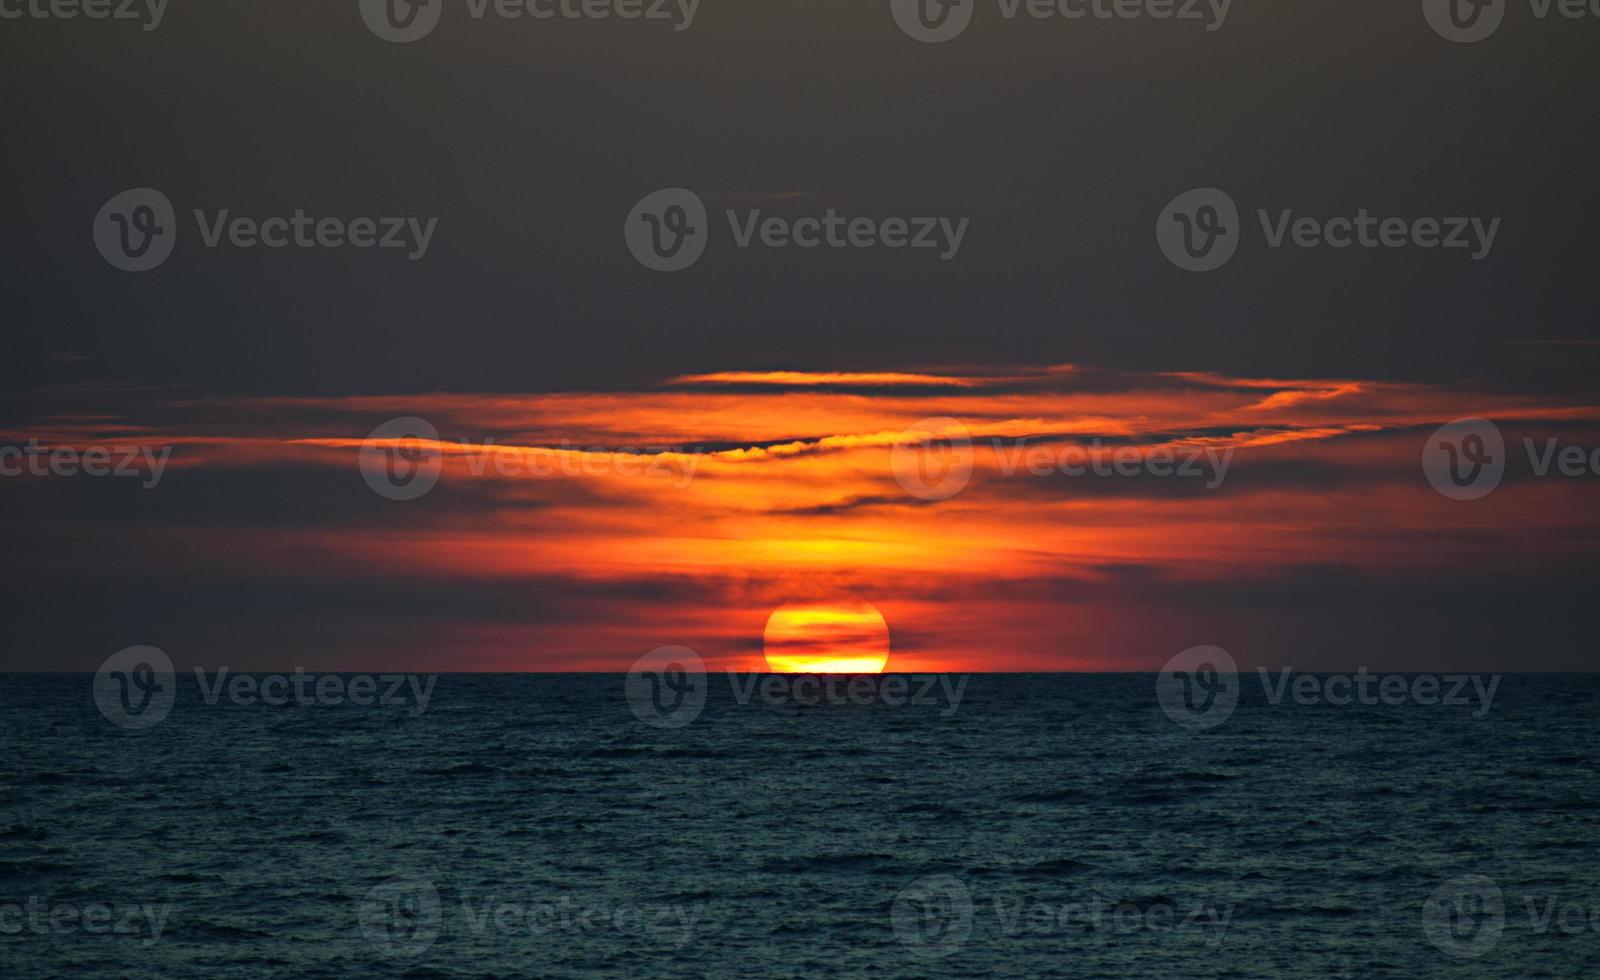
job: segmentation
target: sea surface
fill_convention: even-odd
[[[179,675],[171,714],[148,729],[122,729],[97,707],[91,675],[0,676],[0,977],[134,978],[596,976],[745,977],[1600,977],[1600,677],[1506,674],[1489,706],[1279,701],[1248,675],[1231,716],[1207,729],[1177,724],[1158,700],[1155,675],[971,675],[918,699],[866,683],[853,698],[752,692],[714,675],[703,711],[653,725],[624,675],[438,675],[423,709],[409,692],[399,704],[265,703],[246,694],[209,701],[195,677]]]

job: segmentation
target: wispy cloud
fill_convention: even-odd
[[[1600,445],[1600,408],[1550,397],[1345,379],[1268,380],[1203,373],[1123,374],[1066,366],[863,372],[719,372],[682,376],[634,391],[203,399],[182,392],[121,392],[74,412],[60,407],[4,436],[73,446],[126,437],[177,447],[157,504],[105,512],[61,495],[18,540],[99,525],[98,548],[58,548],[37,574],[67,578],[115,552],[137,555],[141,575],[272,585],[322,597],[302,611],[238,612],[224,629],[247,647],[271,633],[271,623],[340,616],[336,595],[395,590],[438,597],[425,617],[402,602],[383,615],[417,621],[408,641],[372,623],[407,663],[433,654],[456,668],[617,669],[661,643],[688,642],[719,663],[750,665],[766,613],[787,601],[848,593],[872,599],[890,619],[896,664],[998,669],[1150,667],[1203,629],[1192,620],[1198,596],[1243,596],[1315,555],[1320,565],[1388,590],[1460,581],[1475,569],[1530,570],[1593,560],[1598,527],[1584,482],[1515,480],[1481,506],[1463,507],[1432,492],[1417,463],[1427,431],[1457,416],[1491,416],[1526,434],[1571,430]],[[388,417],[424,416],[437,428],[443,469],[437,490],[412,503],[381,500],[362,485],[356,461],[368,431]],[[970,483],[948,499],[919,498],[897,480],[892,457],[909,426],[944,416],[971,433]],[[472,589],[527,596],[526,615],[504,600],[449,612]],[[1153,471],[1150,460],[1190,460],[1201,470],[1190,478]],[[352,602],[337,631],[357,635],[371,602]],[[6,492],[36,493],[39,481],[11,481]],[[558,617],[546,600],[560,594],[571,600]]]

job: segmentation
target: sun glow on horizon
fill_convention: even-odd
[[[467,670],[615,671],[668,640],[692,646],[715,669],[842,673],[1154,669],[1193,640],[1189,609],[1212,609],[1212,596],[1237,593],[1285,615],[1275,580],[1299,581],[1307,553],[1333,573],[1399,590],[1456,579],[1478,561],[1529,576],[1590,561],[1599,521],[1585,480],[1514,480],[1471,508],[1444,507],[1417,470],[1423,435],[1453,417],[1517,419],[1517,437],[1600,444],[1600,405],[1580,396],[1366,379],[1266,379],[1207,373],[1150,374],[1087,368],[934,366],[925,373],[885,371],[692,375],[613,390],[201,398],[189,390],[106,391],[79,405],[75,394],[0,439],[84,448],[130,439],[174,447],[170,469],[210,479],[299,478],[345,489],[369,456],[393,490],[410,478],[405,449],[436,455],[438,486],[419,507],[374,509],[370,518],[334,524],[270,510],[235,525],[207,512],[181,524],[107,525],[103,538],[159,570],[227,582],[243,575],[332,598],[368,582],[403,596],[477,590],[483,602],[444,613],[411,601],[395,633],[367,624],[365,591],[350,613],[362,624],[347,656],[389,657],[397,643],[418,670],[449,647],[452,666]],[[283,631],[264,614],[212,640],[268,650]],[[86,539],[42,558],[50,575],[76,576],[101,546]],[[383,438],[375,419],[425,417],[437,438]],[[921,457],[919,432],[961,436],[967,452]],[[935,492],[955,462],[970,469],[947,496]],[[320,598],[284,607],[284,615],[315,617]],[[0,480],[0,491],[34,493],[34,481]]]
[[[890,646],[888,626],[881,612],[870,603],[856,598],[829,601],[785,604],[771,614],[764,630],[764,647],[768,670],[779,673],[825,673],[870,674],[881,673],[886,667]]]

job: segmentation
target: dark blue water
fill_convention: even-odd
[[[119,729],[97,710],[88,676],[7,675],[0,700],[0,977],[238,977],[547,976],[1600,977],[1599,677],[1507,675],[1491,706],[1271,704],[1250,678],[1232,716],[1212,730],[1189,731],[1162,712],[1151,675],[973,675],[956,706],[943,694],[921,704],[738,701],[726,678],[715,678],[704,712],[679,729],[646,726],[630,707],[620,675],[439,676],[427,705],[205,703],[191,676],[166,720],[138,734]]]

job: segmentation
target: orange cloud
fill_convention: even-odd
[[[355,460],[369,429],[390,416],[422,415],[440,431],[441,483],[427,498],[401,504],[361,495],[341,525],[232,521],[224,538],[201,517],[121,532],[159,568],[323,583],[438,581],[453,589],[526,581],[532,597],[559,584],[583,591],[582,616],[538,625],[476,621],[454,624],[476,639],[459,664],[521,669],[626,669],[632,655],[671,642],[695,646],[714,664],[751,664],[768,614],[779,606],[852,591],[883,611],[894,639],[890,669],[1148,668],[1176,650],[1138,645],[1131,637],[1201,631],[1179,601],[1158,598],[1298,574],[1308,564],[1380,583],[1422,573],[1450,576],[1475,567],[1510,569],[1590,553],[1596,516],[1572,481],[1514,481],[1480,506],[1466,508],[1431,491],[1417,463],[1426,431],[1457,416],[1486,415],[1530,433],[1573,427],[1600,445],[1600,408],[1544,397],[1351,380],[1263,380],[1194,373],[1111,376],[1074,367],[1048,368],[920,372],[724,372],[684,376],[645,391],[132,401],[116,413],[66,413],[10,434],[69,446],[127,438],[177,447],[172,462],[184,475],[309,472],[362,494]],[[909,426],[933,417],[957,418],[971,434],[971,482],[947,499],[922,499],[897,481],[889,455]],[[1200,471],[1191,477],[1169,472],[1189,457]],[[750,390],[681,392],[685,384]]]

